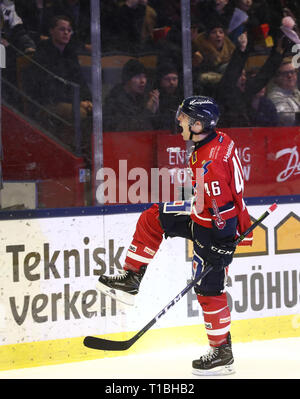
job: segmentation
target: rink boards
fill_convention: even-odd
[[[134,308],[119,304],[95,291],[97,276],[102,273],[115,274],[121,267],[131,240],[139,213],[32,218],[1,220],[0,297],[0,370],[69,362],[157,349],[174,345],[205,344],[207,340],[202,317],[195,294],[191,291],[159,320],[152,329],[128,351],[122,353],[96,351],[85,348],[82,343],[84,336],[89,335],[105,336],[114,339],[128,339],[144,326],[186,286],[191,277],[192,246],[190,242],[179,238],[168,239],[164,241],[145,275]],[[270,215],[255,231],[253,248],[240,247],[230,268],[227,291],[232,314],[232,335],[235,342],[300,336],[300,270],[299,263],[300,241],[300,203],[279,204],[275,213]],[[247,206],[253,221],[267,209],[267,205]]]

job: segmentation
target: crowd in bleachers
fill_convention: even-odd
[[[295,0],[191,0],[191,34],[193,93],[216,97],[222,111],[220,126],[229,127],[296,125],[300,111],[300,97],[297,66],[293,60],[293,45],[299,41],[297,25],[300,21],[300,4]],[[105,131],[120,131],[175,128],[174,118],[176,109],[183,98],[183,74],[181,12],[181,0],[101,0],[101,46],[103,66],[103,125]],[[18,59],[24,54],[30,56],[34,63],[23,76],[26,80],[21,86],[35,101],[67,121],[72,121],[73,93],[66,81],[70,81],[80,86],[80,116],[87,131],[91,129],[90,119],[92,114],[91,77],[84,69],[83,57],[90,58],[91,52],[90,13],[90,2],[78,0],[0,0],[2,27],[2,43],[7,49],[7,67],[3,72],[3,78],[18,85]],[[31,115],[42,118],[35,110]],[[108,62],[119,63],[118,68]]]

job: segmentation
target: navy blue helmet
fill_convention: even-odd
[[[190,127],[197,121],[201,121],[203,125],[203,132],[207,132],[213,130],[216,126],[218,122],[220,115],[219,107],[213,98],[209,97],[201,96],[192,96],[186,98],[179,107],[177,112],[176,119],[180,114],[182,112],[187,115],[190,119]]]

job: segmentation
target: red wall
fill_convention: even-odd
[[[279,127],[275,128],[242,128],[222,129],[233,138],[238,148],[239,154],[244,171],[245,179],[245,197],[257,197],[300,194],[300,127]],[[119,176],[119,160],[128,160],[128,169],[139,166],[146,169],[149,177],[151,167],[156,168],[181,169],[185,168],[185,164],[172,152],[172,148],[177,147],[184,151],[185,145],[180,135],[172,135],[166,131],[158,132],[132,132],[104,133],[104,165],[113,169]]]
[[[2,164],[4,181],[11,180],[23,181],[26,180],[36,181],[38,189],[38,201],[39,207],[63,207],[84,206],[84,189],[83,184],[79,182],[79,169],[84,167],[83,160],[76,157],[45,135],[3,105],[2,110],[2,130],[3,158]]]
[[[79,170],[84,167],[83,160],[76,157],[72,154],[5,107],[2,107],[2,136],[4,153],[3,168],[3,174],[4,180],[33,180],[38,182],[38,195],[39,207],[63,207],[84,206],[84,184],[79,182]],[[275,196],[282,195],[295,195],[300,194],[300,127],[285,128],[241,128],[223,129],[233,138],[237,145],[245,176],[245,197]],[[104,167],[114,169],[117,180],[117,203],[127,203],[128,199],[119,201],[119,191],[120,183],[130,187],[135,181],[123,181],[119,179],[120,175],[128,175],[129,171],[135,168],[142,168],[148,173],[148,202],[151,202],[150,190],[151,186],[151,168],[170,168],[184,169],[185,165],[180,158],[176,160],[172,148],[177,147],[184,151],[186,146],[180,135],[172,135],[167,131],[141,132],[104,132]],[[127,170],[119,170],[119,160],[127,160]]]

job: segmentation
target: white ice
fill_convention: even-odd
[[[192,375],[191,370],[191,362],[207,351],[206,347],[187,346],[180,348],[176,347],[170,350],[141,354],[105,358],[73,363],[3,371],[0,372],[0,379],[133,379],[200,379],[204,377]],[[245,379],[300,379],[300,337],[294,338],[277,339],[268,341],[254,341],[247,343],[233,343],[233,350],[235,361],[235,374],[220,377],[206,377],[204,378]]]

